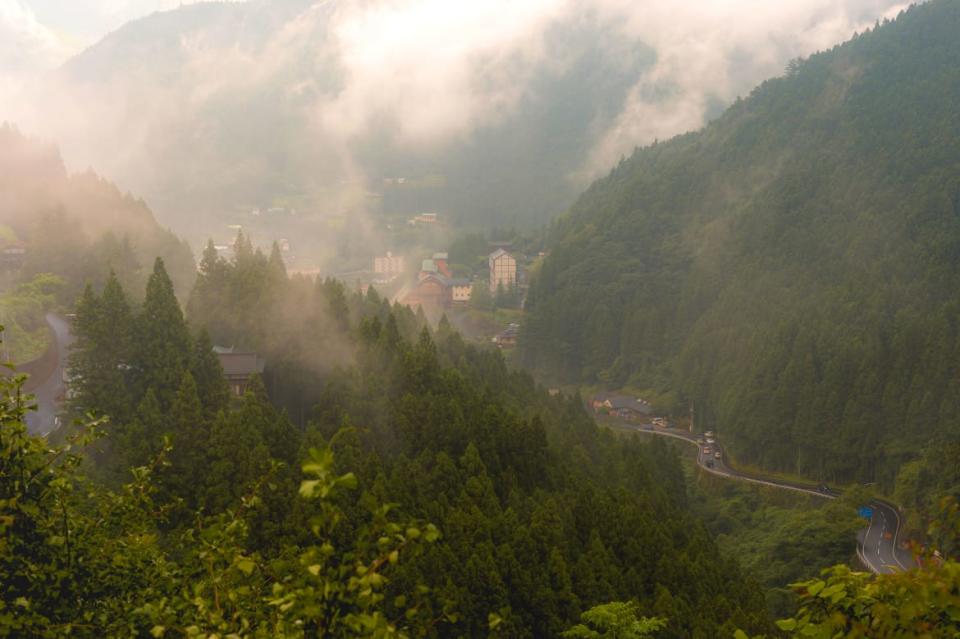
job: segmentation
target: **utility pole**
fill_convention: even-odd
[[[694,419],[695,415],[694,410],[694,404],[691,400],[690,409],[690,422],[689,431],[692,433],[694,430]]]

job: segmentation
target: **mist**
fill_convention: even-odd
[[[0,120],[12,120],[28,133],[58,142],[72,171],[90,167],[145,198],[162,221],[198,241],[207,235],[226,240],[226,225],[246,222],[251,209],[284,203],[312,222],[308,251],[324,263],[350,256],[329,242],[348,226],[356,245],[373,251],[391,247],[381,234],[384,215],[439,209],[461,226],[514,223],[539,224],[562,212],[579,190],[635,148],[697,128],[764,79],[781,74],[788,61],[836,44],[907,6],[894,0],[673,2],[613,0],[531,0],[524,2],[453,3],[436,0],[350,2],[297,0],[191,4],[132,22],[67,60],[63,43],[19,0],[0,0],[0,33],[12,34],[6,41],[28,43],[11,52],[0,48]],[[443,188],[398,195],[381,189],[383,178],[441,176]]]

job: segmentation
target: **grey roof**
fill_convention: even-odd
[[[242,376],[250,376],[254,374],[260,374],[264,371],[265,365],[265,360],[261,358],[254,352],[226,352],[224,353],[218,353],[218,358],[223,369],[225,376],[229,377]]]
[[[633,397],[623,396],[614,396],[607,399],[613,409],[626,409],[635,411],[644,414],[649,414],[652,410],[649,404],[639,401]]]
[[[431,272],[419,278],[417,284],[419,284],[428,280],[434,280],[438,282],[443,286],[446,287],[450,285],[449,280],[443,276],[435,272]]]

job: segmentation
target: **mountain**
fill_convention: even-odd
[[[609,32],[609,25],[588,14],[549,27],[529,45],[535,52],[481,51],[473,55],[449,50],[450,64],[463,64],[465,77],[447,78],[429,57],[412,60],[410,69],[369,71],[374,80],[356,79],[358,64],[342,40],[344,26],[359,8],[340,2],[262,0],[242,3],[197,3],[130,22],[75,57],[35,88],[27,103],[72,105],[49,118],[36,113],[37,130],[54,130],[68,156],[85,159],[148,198],[165,222],[199,238],[220,234],[226,224],[252,222],[244,217],[257,208],[287,207],[318,218],[311,232],[327,231],[329,216],[372,214],[401,217],[435,209],[457,224],[535,226],[569,205],[580,188],[571,178],[599,136],[620,112],[631,86],[656,57],[648,46]],[[411,100],[408,95],[434,91],[432,100]],[[378,73],[401,86],[379,87]]]
[[[926,445],[960,433],[960,83],[960,3],[936,0],[912,8],[839,46],[790,64],[784,76],[765,82],[702,130],[639,150],[590,188],[552,229],[552,250],[531,285],[521,347],[525,363],[559,380],[644,388],[684,416],[693,408],[699,425],[716,429],[739,460],[834,481],[880,481],[889,486],[899,466]]]
[[[175,280],[184,292],[195,276],[196,268],[190,249],[176,235],[159,225],[145,203],[89,170],[69,175],[56,145],[27,137],[9,123],[0,125],[0,245],[25,250],[22,260],[5,255],[0,270],[5,276],[14,268],[13,278],[19,281],[43,273],[52,273],[65,279],[66,285],[60,292],[61,302],[72,305],[86,281],[102,282],[111,268],[119,272],[125,283],[142,287],[148,273],[146,269],[157,255],[166,259]]]

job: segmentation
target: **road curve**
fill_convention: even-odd
[[[869,504],[872,514],[869,526],[857,533],[857,555],[866,568],[876,574],[888,574],[913,568],[917,565],[912,554],[898,546],[901,527],[901,517],[896,507],[882,500],[874,500]],[[644,427],[638,427],[639,432],[679,439],[698,447],[697,462],[702,471],[726,478],[798,492],[825,499],[833,499],[841,495],[840,491],[830,489],[822,491],[786,481],[754,476],[733,470],[726,465],[723,458],[717,459],[711,454],[707,454],[697,440],[698,435],[685,430]],[[712,444],[713,449],[720,450],[719,444]],[[708,460],[713,462],[711,467],[707,465]]]
[[[53,347],[56,351],[56,365],[45,380],[29,380],[28,384],[29,392],[36,397],[36,411],[27,412],[26,421],[29,432],[35,435],[45,435],[55,428],[60,407],[65,391],[64,379],[67,360],[73,339],[69,320],[53,313],[48,313],[45,318],[54,335]]]

